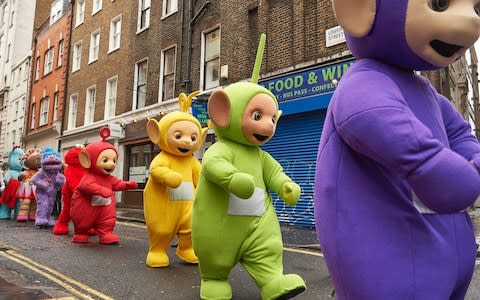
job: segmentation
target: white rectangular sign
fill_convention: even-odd
[[[346,42],[344,32],[340,25],[332,28],[330,28],[325,31],[326,45],[326,47],[330,47],[341,43]]]

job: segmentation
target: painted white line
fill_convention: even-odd
[[[62,286],[73,294],[77,295],[83,299],[93,299],[87,295],[82,293],[69,284],[77,285],[80,289],[98,297],[98,298],[106,300],[112,300],[114,299],[68,276],[50,268],[27,257],[20,254],[13,250],[8,250],[5,252],[0,252],[0,256],[1,255],[18,263],[23,265],[28,268],[44,276]],[[66,282],[71,284],[64,283]],[[48,272],[52,274],[48,274]]]
[[[309,255],[323,257],[324,255],[322,253],[313,251],[306,250],[294,248],[286,247],[284,247],[283,250],[289,252],[299,253]]]
[[[141,228],[145,229],[147,228],[146,225],[130,222],[117,221],[116,224],[118,224],[131,227]]]

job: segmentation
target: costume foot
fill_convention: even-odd
[[[203,299],[227,300],[232,299],[232,292],[231,287],[228,281],[214,280],[205,280],[201,279],[200,298]]]
[[[53,220],[48,220],[47,225],[50,227],[54,227],[54,226],[56,222]]]
[[[18,215],[16,219],[18,223],[19,222],[26,222],[28,219],[27,215]]]
[[[59,222],[57,222],[54,227],[53,229],[53,233],[56,235],[64,235],[68,234],[69,231],[68,226]]]
[[[184,249],[182,250],[178,247],[177,246],[176,254],[179,258],[188,263],[192,264],[196,264],[198,263],[198,259],[194,252],[192,248],[188,249]]]
[[[164,251],[150,251],[147,256],[146,263],[146,265],[153,268],[160,267],[165,267],[169,266],[169,259],[167,255]]]
[[[119,243],[119,238],[116,234],[110,233],[111,234],[106,234],[100,237],[99,239],[99,243],[104,244],[108,244],[108,245],[112,244],[116,244]]]
[[[306,286],[304,281],[299,275],[293,274],[288,274],[275,279],[265,285],[261,288],[262,300],[284,300],[292,298],[306,290]]]
[[[29,215],[28,220],[31,221],[35,221],[36,220],[36,216],[34,215]]]
[[[87,234],[74,234],[72,238],[72,242],[77,243],[88,243],[89,237]]]
[[[39,227],[47,227],[48,225],[48,220],[44,218],[37,218],[35,222],[35,225]]]
[[[96,235],[97,233],[95,229],[93,228],[91,228],[88,232],[89,235]]]

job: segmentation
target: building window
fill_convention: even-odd
[[[92,13],[93,16],[95,14],[102,9],[102,0],[93,0]]]
[[[35,103],[32,104],[31,115],[31,121],[30,128],[33,129],[35,128],[36,122],[36,107]]]
[[[4,61],[8,62],[9,61],[11,46],[10,42],[7,46],[6,56],[6,60]]]
[[[118,76],[115,76],[107,80],[106,88],[106,92],[105,107],[104,119],[108,119],[115,116],[116,107],[117,89],[118,80]]]
[[[54,122],[58,120],[58,114],[59,98],[59,92],[55,92],[54,97],[54,105],[53,120]]]
[[[100,30],[97,30],[91,34],[90,44],[89,57],[89,63],[91,63],[97,60],[98,60],[99,51],[100,35]]]
[[[16,120],[18,118],[19,108],[19,103],[17,100],[14,105],[15,107],[14,119]]]
[[[14,9],[13,11],[12,9],[11,14],[10,23],[10,27],[12,27],[14,23],[15,13]]]
[[[1,18],[1,20],[0,24],[2,25],[6,23],[7,21],[8,12],[7,9],[7,4],[6,1],[2,8],[2,12],[0,16]]]
[[[58,47],[58,51],[57,66],[58,67],[62,66],[63,62],[64,47],[64,43],[63,39],[59,41]]]
[[[218,28],[208,32],[204,33],[202,37],[203,43],[203,58],[202,56],[203,64],[202,71],[203,85],[202,89],[205,90],[211,89],[219,86],[220,82],[219,80],[220,68],[220,29]]]
[[[50,24],[48,25],[51,25],[61,18],[63,11],[63,0],[57,0],[51,4],[50,19]]]
[[[179,0],[164,0],[163,3],[163,15],[164,17],[169,15],[172,14],[177,11],[178,1]]]
[[[38,57],[36,58],[35,75],[35,80],[38,80],[40,75],[40,57]]]
[[[162,52],[161,63],[161,80],[162,80],[160,84],[162,91],[161,95],[161,99],[164,100],[174,98],[175,80],[175,69],[176,47],[172,47]]]
[[[109,52],[111,52],[120,48],[121,27],[121,15],[113,18],[110,25],[109,44]]]
[[[71,95],[70,99],[69,108],[69,114],[68,125],[68,129],[72,129],[76,128],[77,109],[78,107],[78,94],[73,94],[75,95]]]
[[[3,50],[2,52],[3,40],[3,34],[0,34],[0,60],[2,56],[2,54]]]
[[[48,123],[48,117],[49,101],[49,97],[46,97],[42,99],[40,103],[40,111],[39,126],[42,126]]]
[[[135,98],[133,109],[141,108],[146,106],[147,81],[147,77],[148,61],[144,60],[145,61],[138,62],[135,67],[135,83],[134,100]]]
[[[138,21],[137,30],[138,32],[143,30],[149,27],[150,21],[150,11],[151,1],[149,0],[139,0],[138,17]]]
[[[82,45],[82,41],[78,41],[74,46],[73,53],[72,73],[80,69],[81,59]]]
[[[27,61],[25,64],[25,66],[23,75],[23,79],[25,82],[28,78],[29,72],[29,65]]]
[[[84,124],[87,125],[91,123],[93,123],[94,119],[95,103],[96,93],[96,88],[97,87],[93,86],[87,89],[86,101],[85,114]]]
[[[16,77],[16,86],[19,86],[21,82],[22,72],[22,67],[19,67],[18,71],[18,75]]]
[[[44,76],[51,72],[52,71],[54,54],[54,49],[52,46],[51,48],[47,50],[45,54],[44,69]]]
[[[77,5],[76,18],[75,27],[77,27],[78,26],[84,22],[85,8],[85,0],[78,0]]]
[[[150,143],[143,144],[137,144],[124,147],[126,151],[126,156],[128,160],[128,180],[134,180],[138,183],[138,187],[142,189],[144,188],[147,181],[149,173],[148,172],[151,162],[160,152],[160,148],[156,144]]]

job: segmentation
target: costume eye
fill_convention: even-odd
[[[449,0],[431,0],[430,7],[433,10],[439,12],[445,11],[449,6]]]
[[[474,7],[474,9],[475,11],[478,16],[480,16],[480,3],[478,4]]]
[[[175,136],[176,139],[181,139],[182,135],[182,133],[180,132],[175,132],[174,136]]]
[[[259,121],[262,117],[262,113],[259,111],[254,111],[251,116],[251,119],[257,121]]]
[[[275,114],[272,118],[272,123],[275,124],[276,122],[276,116]]]
[[[191,139],[194,143],[197,139],[197,135],[193,134],[191,137]]]

